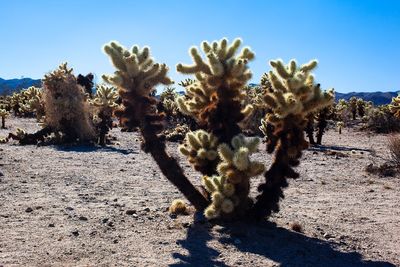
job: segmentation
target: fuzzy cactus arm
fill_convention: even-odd
[[[216,135],[221,142],[229,143],[234,136],[240,133],[239,123],[252,113],[253,110],[251,106],[242,105],[246,97],[244,90],[246,84],[252,76],[251,72],[248,67],[248,62],[254,59],[254,54],[247,46],[240,51],[239,50],[242,41],[236,38],[230,45],[227,39],[223,38],[222,40],[210,43],[205,41],[201,44],[202,54],[196,46],[189,49],[194,63],[190,65],[177,64],[177,71],[186,74],[193,74],[197,79],[184,84],[186,95],[178,98],[177,102],[178,106],[182,113],[192,116],[199,123],[201,127]]]
[[[313,60],[308,63],[298,67],[296,62],[293,60],[286,65],[280,60],[270,61],[270,65],[274,69],[268,73],[267,77],[271,84],[271,88],[265,93],[264,100],[271,110],[264,119],[262,130],[268,133],[267,147],[267,151],[271,153],[275,152],[274,160],[270,168],[265,174],[265,183],[259,186],[258,190],[262,193],[257,197],[257,200],[250,213],[256,217],[268,216],[273,212],[279,211],[279,200],[284,197],[282,189],[288,185],[286,178],[296,178],[300,175],[294,171],[293,167],[298,165],[303,149],[307,148],[308,144],[305,140],[304,131],[306,126],[307,118],[311,113],[317,110],[322,109],[332,104],[334,99],[334,94],[333,90],[324,93],[320,88],[319,84],[314,84],[314,78],[311,72],[317,65],[317,61]]]
[[[142,147],[146,153],[150,153],[168,180],[178,188],[197,210],[204,210],[208,205],[208,201],[192,184],[184,174],[176,159],[167,154],[164,139],[159,135],[163,128],[163,114],[157,113],[156,108],[157,101],[154,97],[150,96],[155,86],[162,84],[167,85],[172,83],[171,79],[167,76],[168,69],[165,64],[154,63],[150,55],[150,51],[148,47],[141,49],[137,46],[134,46],[129,50],[116,42],[112,42],[104,46],[104,51],[109,57],[116,70],[113,75],[104,75],[103,78],[107,82],[118,88],[118,92],[122,100],[123,107],[114,113],[121,118],[121,122],[130,127],[139,127],[144,140]]]

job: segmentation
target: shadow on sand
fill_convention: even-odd
[[[327,151],[331,150],[342,151],[357,151],[368,152],[373,153],[374,151],[375,150],[361,148],[351,147],[333,146],[317,145],[315,145],[310,147],[306,150],[315,151]]]
[[[396,266],[388,262],[374,261],[363,260],[361,254],[354,252],[341,252],[334,249],[335,243],[310,237],[276,226],[276,224],[267,221],[260,223],[246,223],[240,222],[221,225],[215,234],[217,241],[224,245],[234,246],[238,251],[250,253],[259,255],[280,264],[280,266],[303,266],[346,267],[359,266],[370,267],[383,266],[387,267]],[[214,239],[207,224],[196,223],[188,230],[186,239],[178,241],[178,244],[187,250],[189,255],[184,255],[174,252],[173,257],[181,261],[170,266],[227,266],[221,259],[217,259],[220,253],[215,249],[208,246],[206,242]]]
[[[91,145],[87,144],[89,145],[54,145],[54,148],[59,151],[70,152],[77,152],[82,153],[95,152],[99,151],[100,152],[112,152],[119,153],[127,155],[128,154],[136,154],[140,153],[131,149],[124,149],[111,146],[106,146],[102,147],[102,146]]]

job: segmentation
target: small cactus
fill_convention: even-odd
[[[9,116],[10,114],[7,110],[3,109],[0,109],[1,124],[1,128],[4,129],[6,128],[5,123],[5,118]]]

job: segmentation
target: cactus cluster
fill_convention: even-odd
[[[4,129],[6,128],[5,123],[5,118],[9,116],[10,114],[6,109],[0,108],[1,125],[1,128]]]
[[[391,102],[388,106],[389,110],[395,117],[400,118],[400,93],[397,97],[393,97]]]
[[[92,105],[94,114],[93,119],[94,125],[97,131],[98,143],[102,146],[106,145],[106,135],[113,126],[112,116],[115,109],[118,105],[116,102],[118,98],[118,94],[114,88],[101,84],[97,85],[96,92],[93,99],[90,100],[90,104]]]
[[[188,160],[194,167],[198,171],[206,175],[212,175],[215,171],[216,166],[218,162],[218,154],[217,150],[218,146],[218,140],[216,136],[203,130],[199,130],[187,133],[183,144],[179,146],[179,151],[188,158]]]

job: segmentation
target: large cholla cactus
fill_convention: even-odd
[[[115,103],[118,98],[118,93],[113,87],[109,87],[105,85],[97,85],[96,93],[94,97],[90,102],[94,109],[94,123],[98,133],[99,138],[98,139],[98,143],[102,146],[106,145],[106,135],[112,127],[113,124],[112,117],[114,109],[119,105]]]
[[[84,90],[79,84],[78,86],[76,78],[72,72],[73,70],[67,67],[67,63],[63,63],[54,71],[48,74],[46,74],[43,80],[43,96],[45,111],[44,125],[56,132],[62,132],[65,142],[77,141],[75,140],[86,141],[94,139],[94,131],[89,118],[89,104],[85,96]]]
[[[302,152],[308,145],[304,138],[304,129],[306,125],[306,118],[310,113],[328,106],[332,104],[334,99],[334,91],[322,92],[319,84],[314,84],[314,78],[311,72],[318,63],[314,60],[299,67],[293,59],[286,67],[281,60],[269,62],[274,69],[267,74],[272,86],[272,91],[266,93],[264,99],[268,106],[271,108],[272,112],[267,114],[265,118],[266,123],[271,125],[274,129],[267,132],[267,151],[270,153],[275,152],[275,156],[274,161],[271,167],[265,174],[266,182],[258,188],[262,195],[257,197],[257,201],[253,209],[253,213],[257,217],[268,215],[279,210],[278,200],[283,197],[283,193],[282,188],[287,186],[286,177],[292,178],[296,178],[300,175],[292,169],[298,165]]]
[[[388,107],[390,112],[395,116],[395,117],[400,118],[400,93],[397,97],[393,97],[391,102]]]
[[[349,107],[352,114],[352,119],[355,120],[357,115],[357,98],[354,96],[350,98],[348,104],[349,102]]]
[[[150,55],[150,51],[148,47],[141,49],[137,46],[127,49],[116,42],[112,42],[104,46],[104,51],[110,58],[116,70],[113,75],[104,75],[102,79],[118,88],[118,92],[122,100],[123,107],[115,112],[124,126],[130,128],[139,127],[144,140],[142,147],[144,151],[151,154],[163,173],[185,196],[199,211],[203,209],[209,204],[205,198],[190,182],[185,175],[175,159],[167,154],[163,137],[160,134],[163,129],[163,114],[158,113],[156,108],[157,100],[152,96],[155,86],[161,84],[168,85],[172,83],[171,79],[167,75],[168,67],[164,64],[155,63]]]

